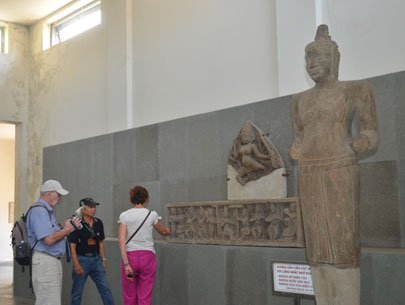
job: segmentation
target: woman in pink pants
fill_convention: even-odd
[[[154,284],[156,268],[156,258],[152,233],[154,228],[157,232],[163,235],[169,235],[171,230],[160,223],[159,219],[161,219],[155,211],[150,211],[144,207],[148,204],[149,195],[148,191],[144,188],[140,186],[136,186],[130,189],[130,200],[134,207],[120,214],[119,221],[119,246],[122,259],[122,269],[121,276],[122,280],[123,302],[124,305],[150,305],[152,302],[152,293]]]

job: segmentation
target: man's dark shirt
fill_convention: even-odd
[[[85,256],[90,253],[95,254],[99,254],[99,242],[105,239],[103,224],[101,220],[94,217],[93,224],[93,228],[83,220],[82,221],[83,229],[73,231],[69,236],[69,243],[76,243],[76,251],[77,255]]]

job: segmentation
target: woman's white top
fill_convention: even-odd
[[[151,212],[147,219],[141,228],[126,246],[127,251],[143,250],[147,250],[151,251],[155,253],[153,238],[153,233],[154,225],[161,219],[155,211],[151,211]],[[145,208],[132,208],[120,214],[118,222],[127,225],[126,240],[127,241],[137,229],[143,221],[149,212],[149,210]]]

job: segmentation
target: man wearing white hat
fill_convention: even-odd
[[[42,185],[40,198],[32,205],[37,207],[30,210],[27,216],[27,222],[28,236],[30,244],[33,249],[32,264],[32,281],[34,292],[36,296],[36,305],[61,305],[62,274],[62,267],[60,258],[65,255],[66,247],[65,237],[75,230],[75,226],[80,225],[80,218],[66,220],[62,229],[57,223],[53,209],[69,192],[62,188],[61,184],[55,180],[48,180]]]

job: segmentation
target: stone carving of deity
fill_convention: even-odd
[[[276,169],[284,167],[284,164],[280,155],[276,148],[267,136],[266,137],[262,131],[250,121],[247,121],[243,126],[238,136],[234,141],[233,145],[228,157],[228,162],[237,172],[236,180],[242,185],[245,185],[248,181],[255,180],[265,175],[269,174]]]

